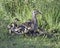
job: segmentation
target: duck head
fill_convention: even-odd
[[[35,10],[34,9],[32,13],[34,17],[35,16],[38,14],[42,14],[42,12],[36,9]]]

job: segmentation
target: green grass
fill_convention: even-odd
[[[43,28],[45,29],[49,32],[53,33],[50,31],[55,30],[57,30],[57,33],[60,34],[60,0],[0,0],[0,48],[60,48],[60,35],[56,35],[56,36],[51,38],[44,36],[34,37],[26,36],[26,37],[22,35],[17,35],[13,36],[6,34],[8,33],[7,26],[9,24],[14,21],[15,17],[16,18],[20,19],[20,22],[18,23],[22,23],[28,20],[29,19],[31,19],[33,9],[37,9],[43,13],[43,15],[37,15],[38,17],[37,16],[38,21],[38,25],[41,26],[45,27]],[[47,22],[47,26],[46,23],[45,22]]]
[[[19,47],[24,48],[60,48],[60,43],[58,38],[56,37],[52,38],[42,37],[29,37],[17,36],[9,36],[6,38],[5,36],[5,39],[1,39],[0,42],[0,48],[21,48]]]

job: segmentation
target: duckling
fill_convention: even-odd
[[[12,34],[13,33],[15,28],[16,28],[16,25],[12,23],[11,24],[7,26],[8,30],[9,30],[9,34]]]
[[[7,27],[9,31],[9,34],[13,34],[11,33],[15,32],[15,30],[17,27],[17,23],[15,22],[20,21],[16,18],[15,18],[14,22],[13,22],[9,25]]]
[[[28,31],[26,27],[23,25],[18,26],[15,30],[15,33],[21,35],[19,34],[23,34],[27,32]]]
[[[24,25],[27,29],[31,29],[32,20],[28,19],[30,20],[24,23],[21,24]]]

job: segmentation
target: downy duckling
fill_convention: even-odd
[[[15,22],[20,21],[16,18],[15,18],[14,22],[13,22],[9,25],[7,27],[9,31],[9,35],[10,34],[14,33],[16,28],[17,28],[17,23]]]

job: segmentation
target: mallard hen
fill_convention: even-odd
[[[24,33],[31,32],[32,33],[37,31],[38,27],[37,18],[36,19],[37,16],[35,15],[39,14],[43,14],[41,12],[37,10],[33,10],[32,15],[32,19],[30,19],[24,23],[23,23],[18,27],[19,29],[17,31],[21,29],[22,31],[20,33],[23,31]],[[24,28],[23,29],[23,27],[24,27]]]

